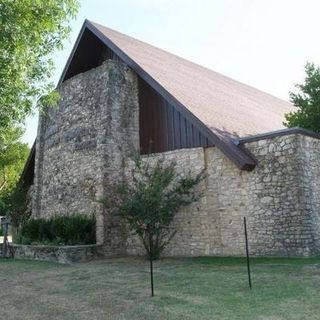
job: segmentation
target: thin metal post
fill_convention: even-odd
[[[3,224],[4,234],[3,245],[3,249],[2,256],[5,257],[7,256],[7,252],[8,248],[7,247],[8,241],[7,237],[8,239],[8,223],[4,223],[6,224]]]
[[[151,295],[153,298],[154,294],[154,289],[153,272],[153,249],[152,236],[153,235],[149,234],[149,251],[150,267],[150,271],[151,287]]]
[[[251,276],[250,267],[249,250],[248,245],[248,241],[247,228],[246,217],[244,217],[244,228],[245,238],[246,252],[247,266],[248,278],[250,290],[252,289]]]

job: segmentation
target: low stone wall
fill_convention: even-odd
[[[89,245],[67,246],[58,246],[36,245],[23,245],[13,244],[13,248],[15,253],[15,259],[27,259],[44,261],[57,262],[65,264],[69,264],[77,262],[83,262],[97,259],[103,257],[103,249],[101,245]]]

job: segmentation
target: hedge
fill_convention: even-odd
[[[94,244],[96,243],[96,220],[94,215],[89,216],[77,214],[73,214],[68,216],[54,216],[49,219],[39,218],[31,218],[22,225],[15,240],[16,243],[25,244],[71,245]]]

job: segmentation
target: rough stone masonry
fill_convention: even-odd
[[[126,157],[139,147],[138,108],[138,91],[136,75],[125,65],[112,61],[106,61],[103,65],[66,81],[59,87],[60,99],[58,106],[49,109],[47,113],[41,116],[39,120],[33,197],[33,215],[39,217],[47,217],[57,214],[79,213],[88,214],[96,213],[97,219],[97,242],[109,244],[115,250],[121,247],[121,242],[125,241],[123,234],[113,227],[118,224],[110,217],[106,218],[98,201],[104,199],[107,193],[104,184],[106,177],[121,177],[123,170],[123,163]]]
[[[243,217],[247,216],[250,250],[255,256],[312,256],[320,254],[320,183],[319,179],[320,157],[320,140],[300,134],[287,132],[287,135],[268,137],[260,140],[244,143],[243,147],[256,157],[258,165],[250,172],[240,170],[216,147],[177,150],[153,156],[177,161],[181,173],[190,171],[196,173],[204,168],[208,176],[200,187],[204,189],[204,196],[199,202],[184,209],[175,216],[174,224],[178,231],[164,254],[173,256],[230,255],[244,255]],[[130,168],[129,154],[139,148],[139,120],[138,83],[136,75],[125,65],[109,60],[99,67],[78,75],[64,82],[59,88],[61,98],[58,106],[50,110],[40,118],[37,145],[33,201],[33,216],[48,217],[55,214],[67,214],[77,212],[85,214],[97,213],[97,242],[104,245],[106,251],[112,253],[143,254],[143,249],[136,236],[130,234],[120,221],[104,213],[98,200],[109,195],[104,180],[125,178]]]

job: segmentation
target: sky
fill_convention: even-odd
[[[307,61],[313,62],[320,66],[320,43],[319,38],[320,22],[319,18],[320,0],[82,0],[78,16],[71,24],[72,32],[63,50],[54,54],[54,59],[56,68],[52,80],[57,83],[85,18],[144,41],[197,63],[235,79],[267,92],[285,100],[289,100],[289,91],[295,91],[294,84],[304,82],[304,67]],[[38,118],[37,113],[27,119],[27,129],[22,139],[31,146],[36,136]]]

